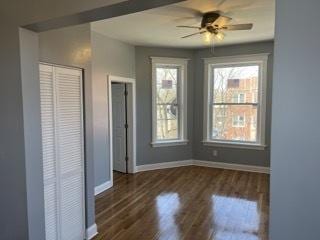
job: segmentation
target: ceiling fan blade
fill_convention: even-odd
[[[196,18],[201,18],[203,14],[202,12],[196,9],[186,7],[175,5],[168,5],[167,8],[172,11],[178,13],[178,12],[182,12],[187,14]]]
[[[218,9],[222,7],[227,0],[221,0],[217,5],[217,7]]]
[[[232,19],[232,18],[226,16],[222,16],[222,15],[215,21],[214,21],[213,25],[224,26],[228,24]]]
[[[191,34],[181,37],[182,38],[187,38],[198,34],[202,34],[206,32],[207,31],[203,31],[199,32]]]
[[[172,21],[176,24],[187,24],[191,25],[191,26],[196,24],[198,25],[201,19],[196,18],[192,17],[180,17],[182,18],[177,18]]]
[[[221,27],[222,30],[234,31],[235,30],[251,30],[253,26],[253,24],[249,23],[251,24],[242,24],[230,25],[226,25]]]
[[[201,27],[192,26],[180,25],[175,27],[182,28],[189,28],[201,30]]]
[[[236,10],[245,10],[243,9],[249,10],[252,8],[255,2],[255,0],[246,0],[238,1],[239,2],[241,3],[237,4],[233,4],[237,2],[237,1],[225,0],[221,0],[219,4],[217,4],[217,8],[221,10],[226,13],[226,12],[228,13],[232,12]]]
[[[149,10],[148,9],[148,13],[151,13],[156,15],[165,16],[182,18],[185,17],[192,17],[197,19],[200,21],[203,15],[201,11],[191,8],[175,5],[168,5],[166,6]]]

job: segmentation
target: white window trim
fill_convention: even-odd
[[[151,145],[154,147],[164,147],[171,146],[184,145],[188,144],[187,135],[187,79],[188,81],[187,74],[187,67],[189,59],[181,58],[175,58],[155,57],[151,57],[152,67],[152,140]],[[162,140],[157,140],[157,122],[156,99],[156,70],[157,66],[160,66],[163,65],[178,67],[181,69],[180,86],[178,95],[181,100],[179,108],[179,131],[180,135],[178,139]]]
[[[232,148],[245,149],[260,150],[264,150],[267,146],[262,144],[258,144],[246,142],[231,141],[225,142],[227,141],[211,141],[213,140],[207,141],[205,140],[201,142],[204,144],[202,145],[214,147]]]
[[[252,149],[259,150],[263,150],[267,147],[265,143],[265,128],[266,106],[267,84],[267,69],[268,59],[269,53],[260,53],[262,54],[241,55],[222,57],[204,58],[204,100],[203,139],[204,137],[203,144],[209,146],[221,147],[238,148]],[[212,140],[209,135],[210,133],[210,118],[209,114],[210,100],[209,90],[211,89],[211,82],[208,80],[211,79],[211,75],[210,66],[221,66],[233,64],[258,64],[261,69],[259,79],[259,103],[260,101],[258,112],[257,131],[257,143],[230,141]]]

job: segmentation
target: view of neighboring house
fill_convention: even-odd
[[[229,140],[242,141],[255,142],[257,138],[258,100],[258,76],[257,78],[258,71],[254,71],[252,76],[243,76],[246,78],[233,78],[233,75],[237,75],[237,77],[241,77],[241,70],[237,73],[225,73],[223,69],[215,69],[216,74],[214,92],[214,107],[212,123],[213,129],[213,134],[212,138],[222,140]],[[227,71],[232,71],[228,69]]]

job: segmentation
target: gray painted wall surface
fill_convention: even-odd
[[[303,239],[314,240],[320,239],[319,214],[320,193],[319,189],[320,177],[319,171],[320,167],[319,147],[320,143],[320,130],[319,123],[320,113],[319,109],[320,97],[319,91],[320,87],[319,62],[320,50],[319,46],[320,28],[315,26],[319,19],[320,2],[316,0],[301,1],[297,0],[282,0],[276,2],[277,15],[276,22],[274,85],[273,90],[271,164],[271,240],[299,240]],[[303,17],[297,19],[297,13]]]
[[[32,116],[26,111],[30,105],[35,99],[29,96],[33,94],[37,98],[37,87],[33,92],[34,80],[29,77],[33,74],[26,68],[30,67],[31,71],[37,72],[32,66],[26,65],[25,69],[21,71],[20,64],[24,64],[27,56],[30,54],[30,63],[35,62],[33,54],[28,52],[20,51],[20,44],[25,47],[31,45],[30,50],[34,50],[32,47],[36,40],[30,41],[29,34],[24,35],[22,31],[20,37],[18,26],[8,20],[2,12],[1,5],[0,12],[0,27],[3,31],[0,40],[0,70],[1,74],[0,81],[0,110],[1,114],[0,121],[0,184],[1,188],[5,194],[1,194],[0,201],[0,239],[9,240],[9,239],[24,240],[34,236],[38,239],[43,239],[44,230],[34,233],[35,228],[42,225],[44,218],[40,216],[32,215],[35,219],[31,219],[30,211],[35,210],[30,205],[37,203],[42,192],[42,190],[31,192],[30,184],[34,183],[36,185],[39,180],[36,176],[32,178],[33,171],[41,171],[41,164],[30,171],[31,162],[39,162],[41,159],[38,154],[41,154],[41,145],[36,143],[40,140],[39,129],[32,136],[32,132],[25,133],[25,128],[33,129]],[[34,198],[34,203],[29,197],[29,193],[33,194]],[[23,97],[30,102],[23,105]],[[27,141],[35,141],[35,145],[31,143]],[[29,83],[31,88],[25,88]],[[35,124],[39,121],[35,118]],[[24,80],[24,86],[21,85]],[[27,195],[28,188],[30,191]],[[24,71],[24,75],[20,74]],[[24,113],[28,115],[23,116]],[[30,154],[32,151],[34,155]]]
[[[94,166],[93,149],[92,98],[92,88],[91,65],[91,53],[90,30],[90,24],[81,25],[43,32],[39,34],[39,57],[40,61],[57,64],[82,68],[85,70],[84,82],[85,81],[84,87],[85,95],[84,93],[85,101],[85,140],[86,162],[86,196],[87,226],[91,226],[95,222],[94,201]]]
[[[109,146],[109,122],[108,113],[107,74],[124,77],[135,78],[135,48],[128,44],[123,43],[117,40],[114,40],[96,32],[91,32],[92,52],[92,63],[93,93],[94,143],[94,161],[95,183],[95,187],[105,182],[110,180],[110,160],[109,155],[110,151]]]
[[[136,47],[136,70],[137,112],[137,165],[149,164],[174,161],[183,160],[187,160],[192,158],[193,122],[193,83],[194,69],[193,50],[188,50],[161,48]],[[190,58],[188,65],[188,113],[188,140],[190,141],[188,145],[181,146],[159,147],[155,148],[151,146],[152,136],[152,86],[151,71],[152,73],[150,56],[161,57]]]
[[[273,62],[273,42],[263,42],[259,43],[254,43],[221,47],[215,48],[213,56],[209,49],[204,49],[196,51],[195,58],[195,69],[194,92],[193,90],[194,98],[194,133],[193,158],[199,160],[206,160],[210,161],[252,165],[261,166],[269,166],[270,163],[269,158],[271,120],[271,100],[272,84]],[[264,150],[253,150],[229,148],[205,146],[200,142],[203,140],[203,113],[204,69],[203,58],[215,56],[230,56],[237,55],[256,54],[258,53],[270,53],[268,61],[267,97],[266,130],[266,143],[269,147]],[[214,149],[218,151],[218,156],[214,157],[212,152]]]

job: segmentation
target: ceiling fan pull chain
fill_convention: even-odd
[[[211,54],[214,54],[214,47],[215,41],[214,43],[215,40],[213,35],[211,39],[211,45],[210,43],[211,47],[210,48]]]

